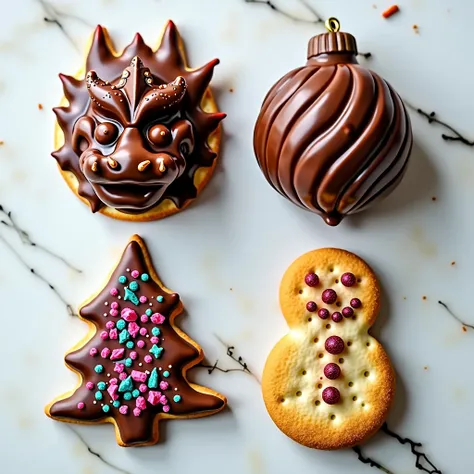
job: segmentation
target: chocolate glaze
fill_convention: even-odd
[[[318,213],[330,225],[337,225],[345,216],[365,209],[377,198],[392,191],[404,175],[412,146],[412,133],[409,117],[399,96],[386,81],[357,63],[357,48],[354,36],[344,33],[332,32],[316,36],[309,41],[307,65],[290,72],[274,85],[265,98],[255,126],[254,147],[259,166],[270,184],[283,196],[302,208]]]
[[[204,416],[215,413],[224,407],[225,399],[198,391],[200,387],[190,385],[185,378],[185,373],[188,368],[198,363],[200,354],[197,348],[189,343],[176,332],[172,325],[173,318],[183,310],[178,293],[167,293],[152,277],[153,269],[147,268],[143,245],[133,239],[127,246],[120,262],[114,271],[105,287],[92,301],[81,308],[80,314],[82,318],[93,323],[96,328],[96,333],[84,346],[66,356],[66,364],[82,376],[82,383],[70,397],[56,402],[49,408],[49,415],[62,421],[103,422],[108,418],[113,418],[116,424],[124,445],[144,444],[157,441],[156,427],[159,420],[170,416],[186,418]],[[158,326],[161,332],[159,345],[164,349],[160,359],[153,358],[153,363],[143,363],[144,356],[148,354],[152,345],[149,338],[139,336],[130,339],[135,342],[139,339],[146,340],[146,345],[142,350],[135,345],[133,349],[138,355],[131,368],[125,368],[128,374],[133,370],[143,371],[161,367],[159,374],[160,381],[167,381],[171,387],[167,390],[158,390],[170,399],[170,413],[163,413],[161,403],[154,407],[147,402],[147,408],[137,417],[131,412],[135,406],[135,399],[121,403],[130,407],[125,416],[110,404],[111,400],[107,392],[103,392],[104,398],[101,402],[93,403],[98,382],[118,378],[119,374],[114,371],[115,361],[101,357],[100,353],[105,346],[112,350],[126,347],[116,339],[101,340],[100,333],[105,330],[107,321],[120,321],[121,317],[104,316],[110,310],[112,301],[117,301],[120,305],[120,309],[129,308],[135,310],[138,316],[137,325],[150,329],[156,325],[150,322],[145,324],[140,321],[140,316],[150,307],[154,313],[160,312],[167,319]],[[140,285],[136,295],[145,295],[148,299],[147,303],[136,305],[123,299],[124,292],[120,290],[121,300],[110,295],[111,288],[123,288],[118,280],[121,275],[125,275],[129,282],[135,280]],[[146,282],[131,277],[130,270],[150,274],[150,279]],[[104,368],[103,373],[96,373],[93,368],[100,363]],[[98,356],[90,356],[90,348],[98,348]],[[174,403],[172,399],[175,394],[181,395],[180,403]],[[102,409],[101,403],[111,406],[107,414]],[[87,381],[94,383],[94,390],[89,390],[86,386]],[[132,350],[126,349],[123,359],[128,357]],[[165,379],[162,375],[166,369],[171,375]],[[80,401],[86,404],[81,410],[77,406]],[[159,295],[164,297],[161,303],[156,300]]]
[[[198,194],[193,181],[197,168],[212,166],[216,156],[208,145],[208,138],[225,116],[221,113],[209,114],[202,111],[201,104],[218,61],[214,60],[197,70],[187,70],[179,45],[179,34],[174,24],[169,21],[159,49],[155,52],[143,42],[142,38],[138,33],[120,56],[115,56],[109,47],[104,30],[99,25],[96,29],[86,63],[87,76],[83,81],[70,76],[60,75],[69,106],[54,108],[59,124],[65,135],[65,144],[53,154],[62,169],[73,173],[79,181],[78,194],[89,201],[92,211],[96,212],[106,205],[127,213],[143,213],[166,199],[171,199],[179,209]],[[163,139],[159,138],[158,128],[162,133]]]

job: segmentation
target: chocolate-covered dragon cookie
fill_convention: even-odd
[[[145,245],[138,236],[134,236],[126,248],[120,262],[113,272],[104,288],[80,309],[80,317],[90,325],[90,333],[66,357],[66,365],[80,375],[80,385],[73,391],[59,397],[45,408],[46,414],[56,420],[82,424],[111,423],[115,424],[118,443],[123,446],[131,446],[155,444],[159,438],[158,422],[163,419],[181,419],[202,417],[216,413],[224,408],[226,401],[223,396],[211,390],[189,382],[187,378],[187,370],[202,360],[203,355],[201,347],[175,326],[174,319],[184,310],[179,295],[164,287],[155,272]]]
[[[146,45],[139,33],[120,55],[115,53],[106,30],[100,26],[96,28],[84,68],[74,77],[60,74],[65,94],[60,107],[54,108],[57,118],[54,156],[68,185],[92,210],[119,219],[141,221],[160,219],[181,210],[193,201],[212,176],[220,143],[220,123],[226,114],[219,113],[209,87],[214,68],[219,61],[213,60],[201,68],[192,70],[187,67],[182,41],[174,24],[170,21],[166,27],[159,48],[155,51]]]

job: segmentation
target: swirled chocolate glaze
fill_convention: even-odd
[[[321,215],[328,225],[337,225],[345,216],[365,209],[378,198],[391,192],[404,176],[412,146],[412,132],[409,117],[399,96],[390,85],[375,73],[359,65],[356,58],[357,50],[355,38],[348,33],[330,32],[312,38],[309,43],[307,65],[290,72],[274,85],[265,98],[254,132],[254,148],[259,165],[269,183],[282,195],[297,205]]]
[[[88,423],[113,421],[117,427],[121,443],[127,446],[156,443],[158,439],[157,423],[160,419],[200,417],[215,413],[225,407],[225,398],[207,389],[188,383],[186,376],[187,369],[197,364],[202,357],[202,352],[197,344],[175,329],[173,320],[183,309],[178,294],[168,292],[162,287],[149,263],[149,257],[143,241],[135,235],[127,246],[120,262],[112,274],[106,286],[92,301],[80,309],[80,316],[94,326],[96,332],[85,345],[66,356],[66,364],[81,375],[81,384],[72,395],[53,403],[47,410],[48,415],[60,421],[75,421]]]
[[[208,139],[225,115],[220,113],[208,114],[200,107],[218,61],[214,60],[197,70],[187,70],[179,41],[179,34],[174,24],[169,21],[160,46],[156,52],[146,45],[138,33],[120,56],[114,55],[109,46],[104,30],[98,25],[86,62],[87,75],[82,81],[70,76],[60,75],[69,106],[54,109],[65,138],[65,144],[53,154],[62,170],[73,172],[79,183],[78,194],[88,200],[94,213],[105,205],[130,214],[143,213],[168,198],[179,208],[198,194],[193,180],[197,168],[212,166],[216,155],[208,146]]]

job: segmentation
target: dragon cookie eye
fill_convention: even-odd
[[[117,138],[119,130],[118,130],[117,126],[109,122],[105,122],[97,126],[94,133],[95,140],[102,145],[109,145],[113,143]]]
[[[165,146],[169,144],[172,138],[170,130],[164,125],[160,124],[156,124],[149,129],[148,134],[150,141],[154,144],[158,146]]]

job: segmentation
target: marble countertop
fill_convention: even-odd
[[[216,473],[277,474],[287,472],[306,474],[430,473],[463,474],[474,472],[471,454],[474,425],[473,397],[474,315],[464,306],[472,289],[473,238],[474,144],[471,46],[474,42],[474,3],[458,0],[401,0],[399,13],[386,21],[381,14],[392,2],[376,0],[276,0],[272,2],[236,0],[104,0],[3,2],[4,14],[0,16],[0,220],[1,355],[8,364],[0,385],[1,474],[36,472],[77,474]],[[184,36],[191,66],[198,66],[215,57],[221,58],[213,83],[221,109],[229,114],[225,122],[225,144],[219,167],[209,186],[189,209],[163,221],[135,225],[92,214],[66,187],[52,158],[54,117],[51,111],[62,95],[58,72],[73,74],[83,62],[83,50],[96,24],[107,26],[118,48],[126,45],[138,30],[150,44],[156,44],[163,25],[171,17]],[[252,130],[263,97],[271,85],[287,71],[304,63],[308,38],[324,30],[322,18],[338,16],[344,29],[357,37],[362,63],[387,79],[408,103],[414,131],[414,152],[406,177],[394,193],[371,210],[332,229],[320,219],[287,203],[267,185],[253,157]],[[290,442],[271,422],[261,398],[259,380],[267,354],[287,329],[277,302],[278,285],[287,266],[303,252],[328,245],[355,251],[374,267],[383,285],[383,310],[373,332],[387,350],[397,371],[397,396],[384,429],[356,451],[318,452]],[[44,404],[75,385],[76,377],[63,364],[64,353],[86,333],[88,327],[74,316],[80,303],[98,289],[133,233],[138,233],[147,241],[157,269],[167,286],[180,293],[188,312],[180,326],[205,348],[207,364],[224,370],[193,369],[191,378],[228,396],[229,409],[213,417],[166,423],[161,444],[149,448],[123,449],[116,445],[112,425],[80,426],[54,422],[43,414]]]

